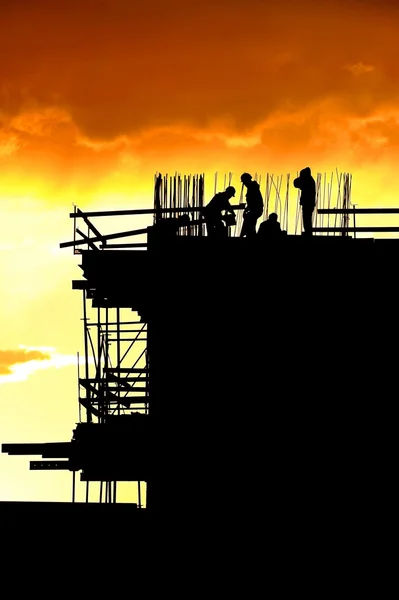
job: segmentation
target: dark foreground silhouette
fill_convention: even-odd
[[[264,206],[263,199],[260,189],[259,183],[253,180],[251,175],[248,173],[243,173],[241,176],[241,182],[247,188],[246,197],[246,207],[243,216],[243,224],[240,236],[243,237],[254,237],[256,234],[256,227],[257,221],[262,215]]]
[[[96,307],[126,307],[138,311],[148,328],[148,386],[149,415],[102,415],[102,400],[93,396],[92,423],[78,426],[73,441],[46,449],[44,458],[67,458],[66,468],[81,470],[88,481],[139,480],[148,482],[148,511],[192,519],[235,519],[238,510],[259,527],[263,521],[281,528],[306,523],[306,529],[361,511],[365,498],[388,492],[391,455],[386,448],[386,413],[396,385],[396,369],[390,341],[397,337],[395,280],[391,279],[399,257],[398,240],[356,240],[348,238],[286,236],[277,253],[268,255],[269,246],[231,238],[215,243],[207,238],[174,236],[166,242],[161,234],[158,244],[153,236],[147,252],[113,251],[82,251],[83,277]],[[343,268],[354,263],[357,269]]]
[[[280,224],[278,221],[278,215],[275,213],[271,213],[268,218],[260,224],[258,232],[258,237],[263,240],[271,240],[280,239],[287,232],[282,232]]]
[[[204,214],[208,237],[215,239],[222,239],[228,237],[228,226],[235,224],[235,213],[230,203],[230,199],[235,196],[236,191],[233,186],[228,186],[225,191],[217,193],[205,207]]]
[[[307,167],[300,171],[300,176],[294,180],[293,184],[296,188],[301,190],[300,203],[302,209],[302,213],[304,232],[305,236],[312,236],[312,219],[313,213],[316,203],[316,186],[315,181],[311,174],[311,169]]]
[[[303,545],[310,540],[317,553],[340,531],[338,561],[349,531],[357,540],[369,535],[371,522],[386,518],[395,499],[395,433],[396,357],[391,344],[398,337],[396,280],[399,240],[350,239],[346,237],[284,236],[284,243],[262,244],[261,239],[278,239],[283,233],[274,213],[260,226],[257,237],[255,216],[247,239],[227,237],[226,219],[234,218],[229,199],[223,192],[214,220],[208,216],[210,237],[176,235],[182,229],[190,227],[188,218],[164,219],[148,231],[148,251],[84,250],[81,255],[83,276],[73,287],[86,292],[88,300],[106,318],[120,308],[136,311],[147,325],[148,391],[149,414],[138,414],[124,395],[134,379],[116,365],[100,382],[82,378],[90,393],[82,399],[82,412],[87,411],[92,422],[78,424],[70,441],[33,446],[15,453],[41,455],[40,468],[75,471],[87,482],[145,481],[148,485],[146,512],[132,506],[125,510],[93,508],[48,507],[47,515],[31,504],[29,522],[51,524],[70,550],[72,541],[81,558],[89,554],[88,525],[93,523],[103,536],[105,523],[123,539],[122,549],[142,515],[156,523],[158,514],[176,530],[187,529],[203,564],[205,551],[227,532],[234,536],[233,549],[247,552],[255,537],[273,553],[282,546],[295,549],[295,558],[303,555]],[[5,526],[19,522],[17,505],[0,505]],[[74,515],[75,528],[60,536],[58,512]],[[36,555],[40,535],[29,535],[29,546]],[[249,544],[237,543],[241,528],[250,533]],[[199,530],[207,532],[206,545],[197,543]],[[251,221],[251,207],[247,197],[246,228]],[[109,374],[120,388],[107,388]],[[193,554],[183,543],[179,545],[192,561]],[[306,185],[302,185],[302,208],[306,203]],[[90,554],[97,559],[98,544]],[[76,523],[76,514],[82,515],[81,525]],[[125,409],[133,414],[117,415]]]

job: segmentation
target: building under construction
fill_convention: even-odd
[[[336,513],[344,496],[347,510],[370,492],[370,481],[382,481],[391,463],[387,457],[376,465],[376,442],[381,440],[381,405],[389,401],[394,389],[394,355],[390,349],[397,333],[395,279],[399,250],[399,239],[373,239],[372,232],[398,232],[399,227],[358,227],[363,214],[399,214],[399,209],[361,209],[350,204],[351,176],[339,176],[338,199],[333,207],[332,184],[319,174],[313,237],[302,237],[297,198],[290,216],[289,195],[290,179],[265,177],[265,216],[275,210],[287,235],[271,240],[239,238],[243,198],[234,207],[238,217],[225,240],[207,238],[203,217],[205,176],[155,176],[153,209],[97,212],[82,212],[77,207],[71,215],[74,226],[73,241],[61,243],[80,256],[81,277],[71,284],[83,298],[84,358],[79,367],[79,403],[82,414],[70,441],[47,444],[2,444],[3,453],[40,457],[30,462],[30,469],[69,470],[72,478],[70,510],[83,510],[75,501],[76,474],[85,483],[87,506],[104,505],[93,510],[119,510],[144,513],[214,514],[234,516],[239,511],[259,512],[278,520]],[[99,223],[105,217],[136,217],[148,214],[154,220],[149,227],[105,234]],[[137,482],[137,502],[118,504],[118,482]],[[184,213],[191,219],[171,234],[164,225]],[[231,174],[224,179],[224,186],[231,183]]]

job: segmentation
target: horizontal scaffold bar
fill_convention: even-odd
[[[147,233],[147,228],[142,228],[144,229],[139,229],[122,232],[113,234],[109,234],[99,237],[89,238],[92,243],[106,240],[111,239],[116,239],[131,236],[139,235],[143,235]],[[77,246],[78,245],[82,245],[87,244],[87,240],[84,239],[80,240],[72,241],[60,243],[60,248]]]
[[[394,232],[399,232],[399,227],[376,227],[369,226],[371,227],[314,227],[312,232],[348,232],[353,233],[374,232],[379,232],[383,233]]]
[[[1,451],[10,455],[40,455],[45,458],[58,458],[63,457],[65,458],[69,456],[70,448],[70,442],[52,442],[50,443],[18,443],[2,444]]]
[[[70,213],[70,217],[74,219],[88,217],[102,217],[115,216],[138,215],[149,215],[162,213],[163,214],[186,213],[195,213],[202,212],[204,207],[182,207],[178,208],[144,209],[132,209],[109,211],[91,211],[85,212],[79,211],[75,213]],[[241,204],[231,206],[235,210],[243,210],[245,207],[245,203],[239,203]]]
[[[112,368],[108,367],[104,367],[104,372],[113,373],[145,373],[149,372],[147,367],[139,368],[128,368],[114,367]]]
[[[108,373],[108,378],[110,378],[112,378],[112,383],[121,382],[119,381],[126,382],[136,382],[145,383],[149,379],[147,375],[142,377],[138,376],[134,377],[126,377],[120,378],[115,375]],[[78,380],[81,381],[87,381],[90,383],[101,383],[108,382],[108,380],[109,379],[105,380],[102,378],[82,378]]]
[[[146,405],[150,403],[150,398],[145,396],[143,397],[134,397],[127,396],[119,401],[115,400],[111,400],[107,401],[107,405],[112,406],[117,406],[122,403],[126,409],[130,409],[132,404]],[[99,406],[101,403],[97,400],[92,399],[91,402],[94,405]]]
[[[364,214],[399,214],[399,208],[332,208],[328,209],[322,208],[324,209],[317,209],[318,214],[357,214],[355,215]]]
[[[70,461],[30,461],[30,470],[79,470],[77,469],[72,469]]]
[[[147,248],[147,243],[122,243],[118,244],[104,244],[100,245],[100,249],[115,249],[136,248]]]

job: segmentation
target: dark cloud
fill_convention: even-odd
[[[249,0],[245,3],[217,0],[199,5],[182,0],[134,3],[129,0],[16,1],[1,4],[0,47],[0,113],[14,115],[31,107],[57,106],[69,112],[82,132],[93,139],[111,139],[118,135],[136,133],[155,127],[184,123],[200,128],[206,127],[216,119],[227,119],[234,131],[246,131],[279,109],[305,107],[328,98],[340,98],[344,110],[354,114],[368,114],[383,103],[399,100],[399,83],[396,50],[399,27],[396,6],[390,2],[374,3],[370,1],[335,2],[330,6],[310,0],[300,3],[281,0],[277,6],[258,0]],[[356,69],[356,65],[369,66],[369,70]]]

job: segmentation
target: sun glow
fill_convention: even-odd
[[[17,351],[0,351],[0,384],[14,383],[24,381],[36,372],[41,370],[52,369],[59,369],[73,365],[79,365],[83,366],[85,362],[84,358],[80,357],[78,362],[77,355],[66,355],[58,353],[53,347],[31,347],[20,345]]]

